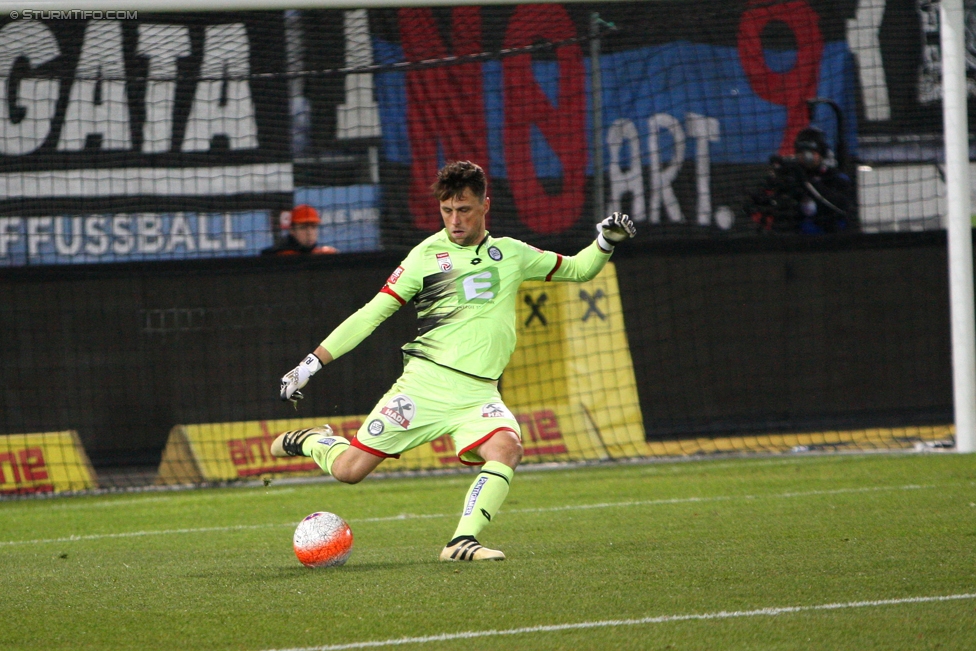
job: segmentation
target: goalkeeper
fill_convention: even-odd
[[[606,264],[616,244],[636,235],[630,217],[615,212],[598,225],[598,239],[571,258],[538,249],[512,238],[494,238],[484,227],[490,203],[484,170],[473,162],[451,162],[440,170],[431,190],[439,202],[445,228],[414,247],[375,297],[336,328],[313,352],[281,379],[280,399],[296,401],[309,379],[325,365],[354,348],[382,322],[412,299],[420,318],[417,338],[403,346],[404,371],[390,390],[378,402],[352,441],[334,435],[328,426],[282,433],[270,446],[275,457],[309,456],[325,471],[341,482],[353,484],[362,480],[384,461],[449,433],[462,463],[482,468],[464,497],[459,525],[439,557],[443,561],[504,560],[503,552],[481,546],[476,538],[503,504],[522,454],[519,423],[502,402],[497,386],[516,344],[515,316],[517,290],[524,280],[585,282],[595,277]]]

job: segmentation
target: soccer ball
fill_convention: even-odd
[[[351,555],[353,544],[353,535],[349,526],[341,517],[329,512],[316,512],[305,517],[295,530],[293,541],[295,554],[300,562],[308,567],[326,567],[343,565]]]

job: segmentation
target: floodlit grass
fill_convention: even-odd
[[[441,640],[417,640],[396,648],[451,649],[529,649],[824,650],[974,649],[976,634],[976,455],[930,454],[720,460],[518,472],[505,508],[481,539],[509,554],[505,563],[439,564],[437,554],[453,531],[470,475],[370,480],[353,487],[332,483],[1,502],[0,507],[0,650],[123,649],[184,651],[307,648],[444,635]],[[291,550],[292,529],[303,516],[318,509],[336,512],[349,520],[355,535],[354,553],[345,567],[310,571],[298,564]],[[756,610],[799,607],[777,614]],[[908,600],[952,596],[940,602]]]

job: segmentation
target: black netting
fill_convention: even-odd
[[[523,288],[517,316],[521,345],[501,386],[522,425],[530,461],[695,453],[924,446],[952,435],[946,276],[938,4],[793,1],[743,4],[695,1],[159,14],[140,12],[13,12],[0,20],[0,311],[2,366],[0,473],[3,493],[90,488],[124,483],[218,481],[281,471],[265,454],[268,436],[303,419],[328,419],[349,436],[400,370],[399,346],[413,335],[412,310],[405,309],[347,358],[340,359],[296,415],[276,400],[276,379],[378,289],[406,251],[442,226],[429,186],[439,166],[455,158],[478,161],[489,174],[490,231],[570,255],[592,239],[598,216],[620,209],[634,216],[639,236],[595,285]],[[454,463],[448,442],[438,441],[425,456],[387,465],[407,469]],[[313,243],[295,238],[302,222],[312,223]]]

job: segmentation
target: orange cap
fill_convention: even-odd
[[[291,212],[291,224],[309,223],[318,224],[320,223],[320,219],[318,213],[315,208],[305,204],[298,205]]]

